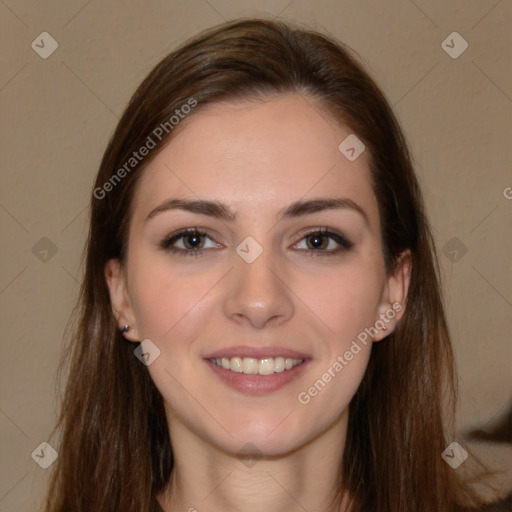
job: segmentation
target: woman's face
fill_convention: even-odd
[[[128,324],[137,331],[126,336],[133,340],[151,339],[142,346],[150,353],[161,353],[146,367],[164,399],[171,429],[183,429],[228,452],[236,453],[248,442],[263,454],[278,455],[299,448],[326,430],[346,420],[348,406],[363,377],[373,343],[388,335],[403,312],[395,303],[403,301],[407,283],[407,274],[386,275],[381,245],[381,232],[377,201],[371,186],[367,152],[352,161],[338,147],[352,132],[336,124],[309,98],[289,93],[261,101],[216,103],[193,113],[172,140],[147,167],[137,185],[130,228],[127,258],[120,273],[115,259],[107,265],[107,280],[119,325]],[[171,200],[216,203],[196,209],[172,208]],[[185,228],[195,228],[205,234],[190,234],[172,239],[172,235]],[[321,204],[324,200],[338,201],[337,205]]]

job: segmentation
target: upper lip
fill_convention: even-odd
[[[234,357],[262,359],[264,358],[271,357],[275,358],[281,356],[285,358],[298,359],[310,359],[308,355],[298,351],[282,347],[270,346],[266,347],[256,346],[234,346],[232,347],[227,347],[208,354],[203,358],[207,359],[230,358]]]

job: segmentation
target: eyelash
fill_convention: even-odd
[[[340,253],[349,251],[353,247],[353,243],[348,240],[345,236],[340,233],[335,232],[326,227],[316,228],[304,234],[300,241],[309,236],[314,235],[321,235],[328,236],[341,246],[337,249],[328,251],[308,249],[300,249],[300,251],[306,253],[307,256],[316,257],[334,256]],[[194,227],[195,228],[186,228],[178,231],[162,239],[159,245],[162,249],[172,253],[184,256],[191,256],[195,257],[202,256],[209,249],[203,250],[181,249],[170,246],[182,237],[189,235],[193,235],[206,236],[211,239],[206,232]]]

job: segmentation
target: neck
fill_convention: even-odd
[[[206,440],[197,436],[179,421],[170,422],[171,441],[175,463],[171,480],[167,488],[157,499],[165,512],[190,511],[205,512],[221,510],[225,512],[254,512],[264,510],[268,512],[300,512],[317,510],[342,512],[346,511],[347,497],[344,498],[340,508],[332,509],[332,499],[339,485],[339,472],[345,443],[348,415],[348,409],[331,427],[292,452],[278,456],[244,459],[219,449]]]

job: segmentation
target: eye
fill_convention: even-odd
[[[176,254],[186,256],[201,256],[205,254],[209,248],[205,246],[204,239],[207,238],[213,242],[213,247],[220,248],[219,244],[217,244],[209,237],[208,233],[196,227],[181,229],[180,230],[166,237],[160,241],[159,246],[166,251]],[[333,256],[342,252],[346,252],[352,248],[353,244],[341,233],[333,231],[326,227],[312,229],[301,239],[306,241],[306,247],[299,250],[310,256]],[[181,241],[181,247],[176,246],[177,241]]]
[[[311,256],[333,256],[342,252],[346,252],[352,248],[353,244],[343,234],[333,231],[326,227],[322,227],[309,231],[301,240],[306,240],[306,249],[301,249]],[[334,240],[334,244],[329,242]],[[331,245],[331,250],[326,250],[330,247]],[[338,244],[338,248],[336,248],[336,244]]]
[[[159,244],[161,248],[170,252],[187,256],[200,256],[204,254],[204,237],[211,239],[206,232],[194,227],[195,228],[185,228],[164,238]],[[182,248],[175,247],[174,244],[182,238],[183,244]]]

